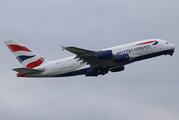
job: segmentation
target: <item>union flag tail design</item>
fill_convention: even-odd
[[[4,41],[4,42],[14,55],[24,67],[29,68],[34,68],[39,66],[48,62],[49,61],[43,58],[43,57],[32,51],[26,47],[22,44],[18,42],[15,40],[7,40],[9,41]]]

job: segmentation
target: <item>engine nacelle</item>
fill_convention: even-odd
[[[129,60],[129,54],[120,54],[122,55],[118,55],[114,57],[116,63],[128,62]]]
[[[120,66],[122,67],[118,67],[110,70],[112,72],[116,72],[123,71],[125,69],[124,66]]]
[[[98,76],[99,75],[98,70],[93,70],[91,67],[90,69],[86,70],[86,76]]]
[[[113,55],[112,50],[108,50],[100,52],[96,55],[98,55],[98,59],[101,60],[109,59],[113,57]]]

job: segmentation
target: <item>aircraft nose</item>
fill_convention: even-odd
[[[170,43],[169,48],[170,48],[169,55],[171,55],[172,56],[174,52],[175,46],[174,45]]]
[[[170,44],[170,47],[173,49],[175,49],[175,46],[172,44]]]

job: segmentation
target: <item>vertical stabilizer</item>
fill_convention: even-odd
[[[47,60],[41,56],[31,50],[22,44],[15,40],[7,40],[9,41],[4,41],[4,42],[14,55],[24,67],[29,68],[34,68],[39,66],[48,62],[48,60]]]

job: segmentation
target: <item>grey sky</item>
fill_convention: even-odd
[[[54,0],[50,1],[44,0],[32,0],[28,1],[18,0],[0,0],[0,38],[1,42],[0,47],[1,60],[0,69],[1,74],[0,78],[0,120],[50,120],[90,120],[94,119],[113,120],[167,120],[178,120],[179,116],[179,81],[178,73],[179,67],[178,63],[179,55],[178,51],[179,43],[179,11],[179,1],[175,0],[140,0],[136,1],[130,0],[92,0],[88,1],[80,0]],[[50,60],[54,60],[73,55],[65,50],[63,53],[59,45],[70,46],[75,46],[88,49],[95,50],[150,38],[158,38],[167,40],[177,46],[173,57],[163,56],[147,60],[134,63],[126,66],[125,71],[117,73],[110,73],[104,76],[94,77],[89,77],[81,76],[65,78],[14,78],[16,73],[10,69],[21,66],[11,52],[7,48],[3,42],[4,40],[15,39]]]

